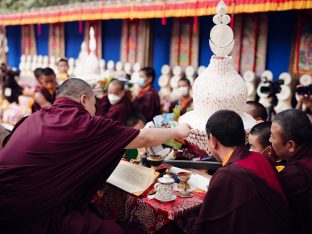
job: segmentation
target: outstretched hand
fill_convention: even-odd
[[[179,138],[183,138],[183,139],[189,136],[190,132],[191,132],[191,128],[188,124],[184,123],[180,123],[177,128],[179,136]]]

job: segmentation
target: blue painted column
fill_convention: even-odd
[[[288,72],[289,68],[291,49],[293,37],[297,35],[295,30],[297,21],[297,12],[289,11],[285,12],[275,12],[269,13],[269,22],[268,37],[267,58],[267,62],[266,69],[272,71],[275,79],[278,79],[278,76],[283,72]]]
[[[112,60],[115,62],[120,61],[121,47],[122,26],[122,20],[108,20],[102,22],[102,55],[105,61]]]
[[[8,63],[10,67],[14,67],[18,68],[22,51],[21,44],[21,26],[7,26],[6,29],[9,50],[8,55]]]
[[[208,66],[210,59],[213,53],[212,52],[209,46],[209,39],[210,31],[214,25],[212,21],[212,17],[210,16],[199,17],[200,26],[199,29],[200,36],[199,41],[199,66],[203,65],[204,66]]]
[[[169,65],[170,61],[170,48],[171,40],[172,28],[173,20],[171,17],[170,19],[166,19],[166,24],[164,27],[161,23],[161,19],[155,19],[154,22],[154,30],[153,35],[154,39],[153,58],[153,66],[156,72],[156,78],[154,84],[155,88],[159,91],[158,79],[161,74],[161,69],[162,65],[167,64]]]
[[[81,49],[81,45],[83,41],[84,37],[84,33],[83,35],[84,30],[83,29],[81,34],[79,31],[79,22],[68,22],[70,23],[65,23],[65,56],[68,58],[72,57],[74,58],[78,58],[79,53]]]
[[[35,32],[36,44],[37,54],[40,55],[49,55],[49,25],[47,24],[41,24],[40,27],[41,32],[39,36],[38,29],[38,25],[35,25]]]

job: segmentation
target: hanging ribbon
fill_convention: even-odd
[[[164,0],[163,3],[163,15],[161,23],[164,27],[166,24],[166,1]]]
[[[230,26],[233,30],[234,29],[235,23],[235,10],[236,0],[232,0],[232,12]]]
[[[257,56],[257,48],[258,44],[259,28],[260,28],[259,25],[259,15],[257,14],[254,16],[255,20],[255,28],[254,33],[255,31],[254,38],[254,55],[253,68],[253,72],[256,72],[256,68]]]
[[[195,6],[195,14],[193,24],[193,32],[196,33],[198,29],[198,17],[197,13],[198,5],[198,0],[197,0]]]
[[[135,23],[135,38],[136,36],[135,41],[136,41],[135,48],[135,61],[133,62],[137,62],[138,60],[138,53],[139,47],[138,49],[139,41],[139,20],[136,20]]]
[[[37,24],[37,35],[40,36],[41,34],[41,24]]]
[[[189,56],[188,61],[188,65],[192,65],[192,43],[193,35],[192,24],[190,20],[189,25],[189,45],[188,58]],[[195,18],[194,19],[195,21]]]
[[[179,23],[178,27],[179,25],[178,36],[178,48],[177,53],[178,59],[177,57],[178,61],[177,59],[177,65],[180,65],[180,56],[181,44],[181,40],[182,34],[181,36],[182,32],[182,23],[179,17],[178,21]]]
[[[129,62],[129,58],[130,42],[130,20],[126,20],[127,34],[126,50],[126,62]]]
[[[243,17],[244,19],[243,15],[244,16],[242,13],[241,17],[241,21],[240,36],[240,42],[239,53],[238,66],[239,64],[238,69],[239,73],[241,70],[241,59],[242,55],[243,39],[244,29],[243,31],[244,25],[244,21]]]
[[[301,37],[302,31],[302,17],[300,13],[298,13],[298,17],[297,34],[296,51],[296,59],[295,57],[296,65],[295,63],[296,67],[295,66],[296,70],[296,72],[298,78],[300,74],[299,69],[300,50]]]
[[[80,19],[79,23],[78,28],[79,26],[79,33],[81,34],[83,31],[83,23]]]

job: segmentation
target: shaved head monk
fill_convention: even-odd
[[[212,234],[224,234],[237,233],[241,234],[262,233],[282,234],[289,233],[289,227],[290,215],[285,197],[277,178],[276,174],[268,160],[261,154],[254,152],[250,152],[244,144],[245,140],[245,133],[243,123],[241,117],[233,111],[221,110],[212,115],[209,119],[206,125],[206,130],[208,137],[208,146],[212,153],[218,161],[222,162],[224,167],[220,169],[213,175],[197,221],[194,227],[194,233],[199,234],[207,233]]]
[[[123,124],[125,124],[127,119],[130,117],[134,110],[133,111],[133,106],[131,100],[127,94],[127,93],[124,87],[124,83],[118,79],[114,79],[109,83],[108,88],[108,95],[103,97],[100,101],[96,114],[100,116],[105,116],[105,117],[119,122]]]
[[[312,125],[307,116],[302,110],[291,109],[278,113],[274,119],[271,128],[271,136],[270,140],[277,155],[281,158],[287,161],[284,169],[279,172],[279,178],[289,204],[290,208],[293,213],[293,229],[292,233],[300,234],[307,233],[312,233],[311,222],[312,224]]]
[[[88,209],[89,201],[96,192],[105,182],[120,161],[126,149],[130,149],[158,145],[170,139],[177,138],[184,138],[189,135],[190,130],[187,125],[181,125],[177,128],[167,129],[146,129],[140,130],[124,127],[119,123],[100,116],[95,116],[95,98],[89,85],[80,79],[71,78],[67,80],[60,86],[55,103],[49,108],[43,108],[30,116],[15,130],[0,154],[0,232],[5,234],[14,233],[22,234],[27,233],[55,233],[59,234],[66,233],[78,234],[83,233],[123,233],[122,229],[117,224],[100,218]]]
[[[244,112],[245,112],[251,115],[257,122],[261,122],[266,121],[268,117],[266,109],[261,103],[254,101],[247,101],[246,103]]]

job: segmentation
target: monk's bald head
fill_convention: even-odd
[[[77,78],[70,78],[62,83],[57,92],[56,98],[61,98],[63,97],[72,99],[76,101],[78,101],[83,94],[89,98],[93,96],[93,92],[92,89],[89,84],[82,80]]]
[[[113,85],[113,86],[117,86],[121,89],[119,90],[124,90],[124,83],[121,81],[117,79],[113,79],[109,84],[110,86]]]
[[[71,78],[62,83],[63,84],[59,87],[56,98],[68,98],[81,104],[90,114],[90,115],[94,116],[96,111],[95,106],[95,97],[93,93],[92,89],[89,84],[84,81],[80,79],[75,78]]]

